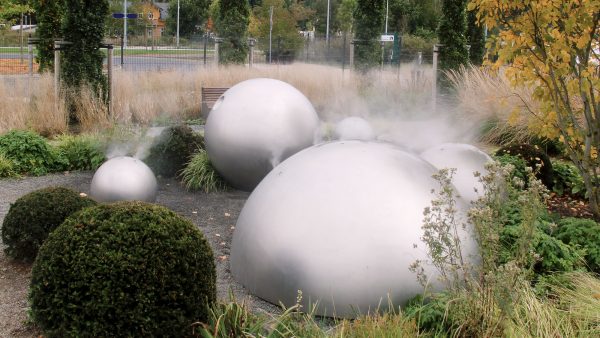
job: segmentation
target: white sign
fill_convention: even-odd
[[[393,42],[394,40],[394,35],[381,35],[381,37],[380,41],[383,42]]]

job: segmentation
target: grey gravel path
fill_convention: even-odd
[[[171,179],[159,179],[159,191],[157,203],[169,208],[192,221],[205,235],[213,248],[217,270],[218,299],[227,301],[231,290],[238,301],[245,300],[253,311],[260,312],[275,313],[279,312],[277,307],[252,296],[232,278],[229,268],[230,246],[236,220],[249,194],[239,191],[219,193],[187,192],[178,181]],[[4,256],[3,250],[0,250],[0,337],[36,337],[40,334],[27,320],[27,295],[31,265],[13,262]],[[19,179],[0,179],[0,225],[8,211],[10,204],[23,195],[34,190],[49,186],[65,186],[80,192],[88,193],[93,172],[78,172]],[[0,242],[0,248],[4,247]]]

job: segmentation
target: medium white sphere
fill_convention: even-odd
[[[357,140],[370,141],[375,139],[375,133],[369,122],[362,118],[358,117],[347,117],[342,120],[335,125],[334,131],[334,135],[335,139],[342,140]]]
[[[92,179],[90,193],[91,197],[100,202],[110,202],[117,201],[136,200],[150,202],[154,202],[156,198],[158,190],[158,186],[156,178],[153,172],[145,163],[138,159],[125,156],[118,156],[107,161],[98,168]]]
[[[475,171],[485,176],[488,172],[485,168],[485,164],[492,161],[491,157],[476,147],[468,144],[456,143],[446,143],[429,148],[419,155],[438,169],[451,168],[456,169],[453,179],[453,183],[461,197],[469,202],[477,200],[484,192],[484,188],[478,177],[474,176]]]
[[[302,93],[292,86],[279,80],[260,78],[244,81],[227,90],[216,103],[210,113],[205,126],[205,139],[206,149],[213,166],[233,186],[250,192],[272,168],[288,157],[301,150],[312,145],[319,126],[319,119],[311,103]]]
[[[424,208],[431,205],[431,189],[440,187],[431,176],[436,171],[432,166],[418,157],[387,143],[355,141],[340,141],[313,146],[287,159],[266,176],[249,197],[238,219],[232,242],[231,269],[235,278],[257,296],[275,304],[281,302],[287,306],[295,305],[298,290],[302,291],[304,309],[318,301],[317,315],[349,317],[377,309],[380,304],[387,305],[388,297],[396,305],[402,305],[409,299],[423,291],[415,274],[409,271],[409,266],[417,260],[427,260],[426,246],[421,241]],[[477,247],[472,237],[459,228],[464,257],[471,257],[477,254]],[[428,275],[432,277],[432,289],[439,289],[438,272],[430,266],[425,265]],[[457,208],[464,213],[467,207],[465,201],[457,200]]]

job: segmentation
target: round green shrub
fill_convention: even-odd
[[[81,196],[73,190],[61,187],[49,187],[32,192],[21,197],[11,206],[3,222],[2,229],[2,239],[5,245],[5,253],[12,258],[30,261],[34,260],[41,246],[48,236],[50,232],[60,225],[68,216],[81,209],[98,204],[91,199]]]
[[[553,232],[553,236],[565,243],[569,245],[581,247],[585,252],[585,256],[584,256],[588,269],[596,273],[600,273],[600,225],[593,220],[569,217],[562,219],[557,222],[558,228]]]
[[[85,209],[69,218],[51,234],[40,250],[33,267],[30,294],[31,311],[34,322],[50,337],[74,337],[78,336],[101,337],[117,336],[122,337],[181,337],[191,335],[191,324],[198,321],[207,322],[209,310],[208,306],[214,303],[216,298],[216,273],[212,250],[201,232],[189,221],[164,207],[141,202],[120,202]]]
[[[195,151],[199,148],[203,148],[203,137],[193,132],[191,128],[184,125],[166,128],[161,134],[158,142],[151,148],[148,156],[144,161],[153,171],[157,175],[165,177],[174,177],[183,169],[188,162]]]
[[[537,178],[541,180],[544,185],[549,188],[552,188],[553,182],[553,173],[552,164],[547,154],[539,147],[526,144],[518,144],[500,148],[496,153],[497,156],[508,155],[517,156],[522,158],[528,166],[532,168]]]
[[[8,159],[14,162],[14,170],[21,174],[43,175],[53,171],[60,170],[60,165],[57,160],[56,155],[45,139],[39,135],[29,131],[17,130],[12,130],[7,133],[0,136],[0,152]]]

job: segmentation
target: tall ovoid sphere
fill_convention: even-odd
[[[151,169],[142,161],[133,157],[123,156],[118,156],[107,161],[98,168],[92,179],[90,191],[91,197],[100,202],[110,202],[117,201],[136,200],[150,202],[154,202],[158,192],[158,186],[156,178]]]
[[[421,153],[421,157],[430,163],[437,169],[452,168],[456,169],[453,178],[453,183],[456,188],[459,195],[464,199],[469,202],[477,200],[484,192],[484,188],[478,177],[474,177],[475,171],[485,176],[488,172],[484,165],[492,161],[491,157],[473,145],[458,143],[444,143],[430,148]]]
[[[377,309],[380,304],[386,305],[389,299],[398,306],[423,291],[415,274],[409,271],[409,266],[417,260],[427,260],[427,250],[421,240],[424,208],[429,206],[433,196],[430,189],[440,188],[431,176],[436,171],[432,166],[417,156],[385,143],[357,141],[338,141],[314,146],[302,151],[283,162],[267,175],[249,197],[238,219],[232,242],[231,269],[235,278],[255,295],[275,304],[294,305],[300,289],[304,308],[318,302],[316,313],[323,316],[350,317]],[[464,257],[477,257],[477,247],[472,237],[462,227],[459,231]],[[432,266],[424,265],[432,283],[431,288],[439,290],[438,273]],[[466,212],[467,204],[459,199],[456,206],[462,214]]]
[[[319,125],[319,119],[311,103],[302,93],[292,86],[279,80],[260,78],[241,82],[227,90],[215,104],[209,115],[205,127],[205,144],[208,155],[214,167],[232,186],[250,192],[276,165],[296,152],[312,145]]]

